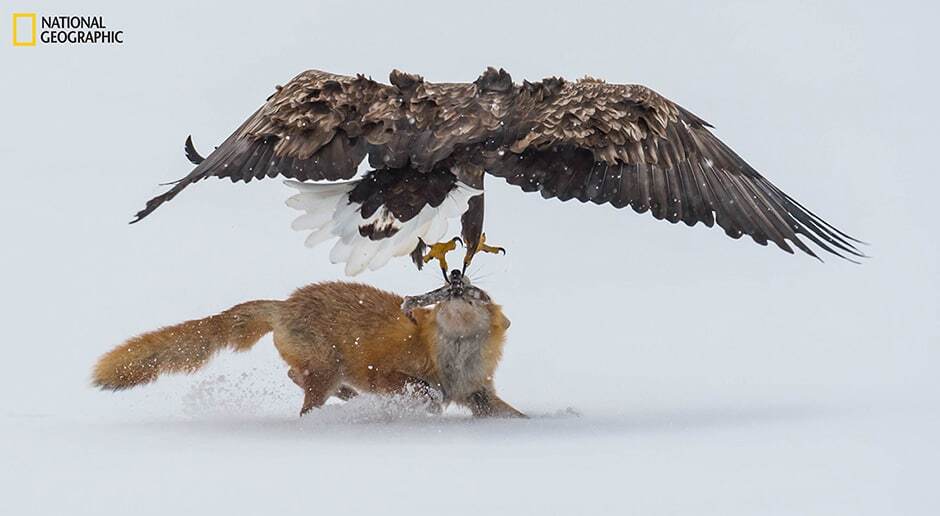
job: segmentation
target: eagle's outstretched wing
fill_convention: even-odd
[[[563,201],[574,198],[583,202],[608,203],[619,208],[629,205],[639,213],[650,211],[655,218],[692,225],[701,222],[710,227],[716,221],[732,239],[747,234],[763,246],[770,240],[786,252],[793,252],[787,241],[814,257],[818,255],[800,239],[801,235],[827,251],[847,259],[864,256],[853,243],[859,242],[822,220],[772,184],[711,133],[707,122],[644,86],[610,84],[591,79],[569,82],[552,79],[523,86],[505,142],[505,148],[490,156],[486,171],[528,191],[538,191],[546,198],[555,197]]]
[[[360,75],[353,77],[312,70],[300,74],[278,90],[226,140],[203,160],[188,139],[185,154],[197,167],[166,192],[148,201],[134,220],[140,220],[194,182],[211,176],[240,181],[279,176],[299,181],[291,184],[302,191],[291,204],[307,212],[294,227],[312,232],[308,244],[336,238],[331,259],[347,262],[347,272],[377,267],[390,257],[408,253],[442,233],[448,219],[461,216],[462,234],[470,247],[475,249],[483,229],[483,170],[523,189],[566,200],[573,198],[650,212],[657,218],[689,225],[718,223],[734,239],[746,234],[762,245],[772,242],[792,254],[792,245],[816,257],[804,239],[842,258],[865,256],[854,245],[859,242],[828,224],[765,179],[709,131],[710,124],[644,86],[609,84],[592,79],[570,82],[554,78],[516,86],[505,71],[490,68],[473,83],[427,83],[419,76],[393,71],[387,86]],[[367,155],[372,170],[366,177],[339,185],[302,185],[306,180],[350,180]]]
[[[394,122],[397,117],[389,113],[400,111],[400,102],[394,88],[360,76],[352,77],[311,70],[299,75],[278,90],[230,136],[188,175],[175,183],[172,189],[148,202],[145,208],[136,215],[135,222],[143,218],[191,184],[208,177],[230,178],[233,182],[279,176],[300,180],[337,180],[352,178],[367,152],[365,133],[385,131],[384,121]],[[202,159],[188,141],[187,155],[193,162]]]
[[[491,112],[494,105],[505,115],[513,85],[505,71],[479,83],[427,83],[422,77],[394,70],[387,86],[360,75],[352,77],[311,70],[298,75],[278,90],[214,151],[203,159],[188,137],[184,148],[186,156],[196,167],[164,193],[148,201],[132,222],[137,222],[190,185],[207,177],[229,178],[232,182],[279,176],[295,180],[287,184],[301,191],[288,204],[307,213],[295,220],[294,229],[311,232],[307,245],[336,239],[331,255],[332,262],[345,262],[348,275],[383,265],[391,256],[401,256],[443,237],[450,220],[471,210],[470,198],[482,194],[482,168],[476,146],[502,126],[499,114]],[[353,179],[366,155],[371,169],[364,177],[343,183],[313,184],[304,181],[335,181]],[[479,200],[471,206],[483,207]]]

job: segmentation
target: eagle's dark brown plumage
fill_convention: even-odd
[[[611,84],[589,78],[572,82],[557,78],[516,85],[504,70],[489,69],[473,83],[428,83],[419,76],[392,71],[389,86],[361,76],[351,77],[312,70],[302,73],[271,95],[265,104],[203,161],[187,140],[187,156],[199,165],[167,192],[149,201],[134,221],[140,220],[192,183],[213,175],[242,181],[279,176],[300,181],[351,180],[366,156],[371,170],[366,177],[350,183],[334,212],[349,204],[358,212],[358,237],[375,241],[391,238],[426,207],[438,208],[460,184],[470,188],[471,199],[455,204],[462,209],[463,235],[469,249],[475,249],[482,230],[484,171],[528,191],[539,191],[544,198],[573,199],[634,209],[674,223],[720,225],[732,239],[747,234],[763,246],[770,242],[792,254],[791,244],[813,256],[817,256],[801,237],[844,259],[863,256],[853,243],[858,242],[813,214],[768,181],[710,132],[710,124],[644,86]],[[379,251],[359,244],[336,216],[328,227],[311,204],[340,190],[334,185],[324,192],[312,188],[297,206],[308,211],[307,229],[323,230],[314,243],[334,236],[350,248],[330,255],[336,261],[351,261],[364,252],[352,273],[389,258]],[[428,234],[411,227],[392,254],[407,254]]]

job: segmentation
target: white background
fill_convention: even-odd
[[[936,4],[883,2],[614,2],[607,3],[437,2],[163,3],[142,7],[126,2],[43,2],[8,7],[5,13],[102,15],[109,28],[125,30],[125,45],[12,47],[10,33],[2,35],[2,184],[0,196],[3,347],[0,356],[0,514],[330,513],[707,514],[938,514],[938,343],[937,134]],[[206,154],[281,84],[308,67],[385,79],[392,67],[423,74],[430,81],[473,81],[487,65],[504,66],[516,79],[593,76],[651,86],[717,126],[717,134],[780,187],[839,228],[872,243],[861,267],[828,256],[825,263],[723,236],[721,230],[676,226],[627,210],[542,200],[490,177],[487,184],[487,236],[510,249],[507,257],[480,256],[472,272],[514,321],[496,382],[503,397],[535,417],[527,421],[471,421],[457,411],[435,420],[378,399],[329,406],[298,421],[300,396],[266,337],[250,354],[221,356],[196,376],[167,378],[137,391],[109,394],[88,387],[88,373],[96,357],[135,333],[215,312],[247,299],[281,297],[305,283],[340,278],[343,268],[328,263],[328,247],[308,251],[288,225],[296,213],[282,205],[290,191],[276,180],[246,185],[210,180],[193,186],[138,225],[126,224],[144,202],[190,170],[181,148],[187,133]],[[403,259],[360,280],[403,293],[423,292],[438,285],[436,271],[417,272]]]

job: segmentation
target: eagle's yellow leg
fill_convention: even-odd
[[[449,241],[436,243],[430,246],[429,251],[423,256],[423,262],[426,264],[435,259],[438,260],[445,277],[447,277],[448,268],[446,258],[447,253],[456,249],[457,242],[463,243],[459,237],[455,237]]]
[[[502,253],[503,255],[507,254],[505,248],[496,246],[491,246],[486,244],[486,234],[482,233],[480,241],[477,247],[476,252],[482,252],[486,253],[497,254]]]
[[[493,246],[486,244],[486,234],[482,233],[476,249],[473,253],[468,252],[465,257],[464,262],[464,270],[465,272],[475,254],[481,252],[486,253],[497,254],[501,253],[505,256],[506,252],[504,247]]]

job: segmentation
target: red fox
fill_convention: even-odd
[[[385,394],[410,393],[426,399],[437,409],[452,402],[468,407],[474,416],[527,417],[496,395],[492,378],[501,356],[509,320],[484,291],[474,286],[459,270],[452,271],[443,287],[419,296],[405,298],[362,284],[342,282],[317,283],[297,290],[287,300],[251,300],[212,316],[167,327],[132,338],[100,358],[93,371],[93,384],[103,389],[120,390],[156,380],[162,373],[193,372],[205,365],[214,353],[227,347],[239,352],[250,349],[261,337],[272,331],[275,348],[290,367],[287,375],[306,392],[300,415],[323,405],[331,395],[347,399],[361,392]]]

